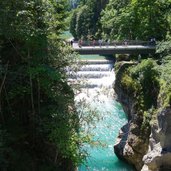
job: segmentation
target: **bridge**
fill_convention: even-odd
[[[73,45],[73,49],[80,54],[100,54],[104,55],[115,54],[150,54],[154,54],[156,50],[156,47],[154,42],[140,41],[136,41],[120,42],[116,42],[99,44],[96,40],[95,44],[94,42],[78,42],[74,41],[72,47]]]

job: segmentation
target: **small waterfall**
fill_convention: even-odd
[[[124,163],[119,160],[115,155],[113,151],[113,146],[115,142],[114,141],[118,134],[119,130],[127,121],[124,113],[119,103],[114,100],[114,95],[113,84],[115,80],[114,65],[114,61],[105,59],[106,60],[91,60],[84,62],[82,66],[80,67],[78,72],[74,73],[70,72],[69,76],[68,81],[74,87],[78,86],[80,88],[75,90],[75,101],[77,108],[82,110],[86,106],[82,107],[80,101],[86,101],[88,105],[86,107],[91,111],[97,109],[100,120],[96,121],[94,126],[92,126],[91,131],[94,136],[93,141],[100,141],[106,145],[102,146],[92,147],[86,144],[84,148],[86,148],[90,156],[87,160],[87,164],[79,167],[79,171],[134,171],[131,167]],[[87,125],[82,129],[87,129]],[[85,110],[85,116],[87,111]]]
[[[68,81],[71,83],[78,81],[81,87],[89,89],[90,88],[98,88],[98,89],[103,87],[104,88],[111,88],[113,87],[113,83],[115,79],[115,75],[113,69],[114,62],[111,60],[103,60],[97,61],[90,60],[92,61],[86,61],[84,65],[79,69],[79,71],[74,74],[73,73],[69,75],[69,77]]]

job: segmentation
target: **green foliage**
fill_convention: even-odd
[[[152,116],[154,112],[152,108],[150,110],[146,111],[144,111],[143,116],[143,121],[141,126],[141,130],[143,133],[144,134],[149,135],[150,133],[150,124],[152,117]]]
[[[163,59],[163,64],[159,67],[160,73],[160,87],[161,87],[160,89],[159,100],[161,104],[161,106],[165,107],[170,106],[171,102],[171,88],[170,84],[171,78],[171,56],[169,55]]]
[[[152,105],[156,106],[156,101],[158,93],[159,85],[158,80],[158,76],[159,74],[157,68],[156,69],[157,65],[152,59],[146,59],[148,60],[143,60],[140,64],[135,67],[130,69],[130,73],[132,78],[137,80],[140,84],[142,88],[144,99],[144,106],[146,110],[150,108]]]
[[[171,87],[169,83],[168,85],[168,82],[164,80],[160,80],[160,86],[161,86],[159,95],[159,99],[160,105],[163,107],[161,108],[168,107],[169,107],[171,103]],[[167,78],[170,79],[170,77]]]
[[[134,81],[130,76],[125,73],[122,77],[121,83],[124,89],[126,89],[128,94],[133,94],[139,91],[140,85],[139,87],[138,82]]]
[[[80,4],[80,5],[73,13],[70,24],[70,32],[73,34],[74,38],[79,39],[81,38],[88,39],[97,37],[99,29],[101,27],[99,22],[101,10],[105,8],[105,7],[108,2],[109,1],[103,0],[99,1],[99,0],[90,0],[86,1],[82,1]]]
[[[154,60],[150,59],[145,59],[147,60],[142,60],[142,62],[141,63],[137,63],[133,65],[129,65],[128,66],[128,62],[125,62],[126,65],[127,63],[127,67],[124,68],[124,63],[123,63],[120,79],[121,79],[120,84],[121,88],[128,98],[129,99],[126,103],[134,105],[132,107],[134,112],[136,112],[136,117],[132,118],[133,122],[139,123],[139,135],[143,138],[150,135],[151,120],[155,118],[157,118],[153,116],[156,115],[155,110],[156,112],[158,101],[158,96],[160,91],[161,91],[159,78],[160,76],[159,71],[159,67]]]
[[[141,84],[143,84],[142,81],[146,81],[150,78],[151,79],[155,79],[155,77],[157,74],[156,68],[155,68],[157,65],[154,60],[153,60],[149,58],[150,59],[145,60],[141,60],[143,61],[135,67],[131,68],[130,73],[131,71],[131,75],[134,76],[132,77],[137,79],[138,78],[142,79],[140,81]],[[145,79],[147,80],[144,80]]]
[[[88,36],[97,38],[101,37],[109,39],[121,39],[121,40],[125,39],[148,40],[152,37],[156,37],[156,40],[160,40],[164,39],[170,30],[171,27],[170,11],[171,2],[169,1],[151,0],[153,1],[143,0],[144,1],[136,0],[123,0],[125,1],[113,0],[106,1],[104,0],[100,1],[94,0],[88,0],[86,1],[81,1],[80,5],[74,14],[71,20],[71,25],[70,30],[75,38],[87,38]],[[78,21],[82,21],[82,25],[79,25]]]
[[[72,14],[72,16],[70,22],[70,31],[74,38],[77,39],[76,25],[77,23],[77,10],[75,10]]]
[[[102,27],[105,37],[109,37],[109,34],[112,39],[134,39],[147,40],[152,36],[160,40],[166,36],[167,32],[168,25],[168,21],[166,19],[166,14],[168,11],[168,7],[170,6],[169,2],[156,0],[150,1],[146,0],[142,1],[136,0],[131,1],[127,0],[126,1],[110,0],[109,3],[106,8],[102,13],[101,21]]]
[[[160,53],[161,57],[166,57],[166,56],[171,54],[171,34],[169,37],[169,34],[166,38],[166,40],[163,40],[158,43],[157,48],[157,53]]]
[[[91,26],[93,17],[92,14],[91,10],[90,9],[86,4],[85,6],[81,7],[77,15],[76,33],[77,33],[78,38],[82,38],[87,39],[88,33],[89,35],[90,30],[89,30]]]
[[[61,170],[70,171],[78,164],[82,161],[83,157],[79,149],[85,138],[80,139],[79,132],[80,125],[78,116],[74,108],[74,95],[72,89],[67,84],[64,68],[74,62],[74,55],[69,47],[65,46],[60,39],[60,34],[65,28],[65,24],[64,20],[66,17],[66,0],[61,0],[57,2],[53,0],[41,0],[37,1],[31,0],[27,1],[19,0],[14,1],[0,1],[0,55],[0,123],[1,127],[0,132],[0,144],[1,148],[0,155],[0,170],[15,170],[19,171],[26,170]]]
[[[158,69],[160,73],[160,87],[159,100],[158,100],[162,108],[170,106],[171,102],[171,88],[170,84],[171,78],[171,28],[171,16],[170,18],[171,11],[169,7],[171,6],[171,2],[169,1],[165,1],[165,3],[166,3],[164,7],[166,8],[166,19],[168,22],[168,28],[166,38],[159,42],[157,46],[157,53],[161,54],[160,55],[160,61],[161,65],[160,66]]]

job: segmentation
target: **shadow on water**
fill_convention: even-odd
[[[80,55],[80,59],[83,60],[111,60],[115,62],[115,56],[111,55]]]
[[[113,60],[115,62],[116,59],[114,55],[101,55],[104,56],[106,60]]]

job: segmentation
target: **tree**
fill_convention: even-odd
[[[166,10],[168,5],[166,1],[165,2],[156,0],[150,1],[150,2],[145,0],[141,1],[140,0],[128,1],[130,0],[119,2],[116,0],[111,0],[104,11],[103,12],[101,20],[102,27],[105,35],[112,35],[113,38],[120,39],[136,39],[147,40],[151,37],[155,37],[158,40],[162,40],[165,36],[167,31],[168,23],[165,17]],[[110,18],[107,20],[105,19]]]
[[[0,142],[2,149],[0,152],[0,170],[15,170],[19,171],[26,170],[67,170],[71,171],[82,159],[81,152],[79,149],[79,122],[77,113],[74,108],[73,93],[72,89],[67,85],[64,68],[69,65],[73,56],[71,50],[64,45],[59,35],[65,27],[64,18],[66,17],[65,8],[66,0],[59,0],[57,4],[55,0],[50,0],[46,1],[42,0],[37,1],[31,0],[27,1],[21,0],[14,1],[0,1],[1,10],[0,15],[0,105],[0,133],[1,137]]]
[[[77,39],[76,25],[77,23],[77,10],[75,10],[72,15],[70,22],[70,31],[74,38]]]
[[[74,33],[73,36],[79,38],[83,37],[83,38],[87,39],[89,37],[97,37],[98,33],[99,35],[100,33],[101,26],[99,22],[101,10],[105,8],[105,7],[108,2],[109,1],[104,0],[100,1],[96,0],[91,1],[89,0],[81,2],[80,1],[80,6],[78,6],[78,8],[73,14],[71,21],[70,31]],[[76,19],[76,24],[75,21],[75,17]],[[74,31],[75,29],[75,33]]]
[[[86,6],[84,6],[81,8],[80,9],[77,15],[77,20],[76,31],[78,38],[82,38],[83,37],[85,39],[87,39],[88,34],[89,34],[92,23],[91,24],[92,19],[92,15],[91,10],[87,7],[89,6],[84,5]]]

